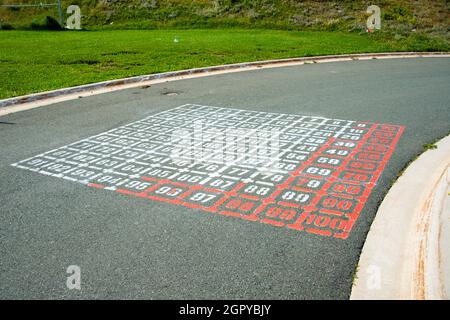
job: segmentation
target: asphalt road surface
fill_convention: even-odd
[[[349,297],[359,254],[378,206],[399,172],[428,144],[450,132],[450,60],[446,58],[403,59],[338,62],[259,70],[172,82],[78,99],[0,117],[0,298],[54,298],[235,299],[288,299],[321,298],[344,299]],[[267,182],[273,197],[251,195],[252,189],[232,193],[242,187],[240,177],[229,171],[232,186],[221,193],[219,185],[209,185],[209,189],[189,189],[194,183],[183,184],[180,175],[152,177],[161,173],[146,167],[144,190],[130,190],[137,185],[111,187],[112,181],[89,179],[83,184],[68,180],[59,168],[70,157],[64,170],[74,174],[74,167],[88,169],[80,165],[88,151],[66,146],[87,138],[85,147],[115,145],[105,140],[93,141],[108,130],[126,145],[141,140],[126,140],[131,135],[154,130],[163,135],[161,140],[146,135],[150,143],[167,143],[170,132],[199,119],[237,128],[248,122],[266,128],[282,119],[278,128],[301,130],[302,124],[323,125],[321,133],[340,129],[338,139],[318,144],[312,153],[302,152],[307,156],[297,163],[304,170],[283,178],[284,187]],[[259,198],[257,205],[279,205],[291,210],[277,216],[277,211],[248,212],[226,202],[231,199],[251,200]],[[79,266],[81,271],[81,290],[69,290],[66,285],[69,265]],[[361,173],[367,169],[371,180],[364,182],[347,181],[352,168]],[[302,194],[285,194],[296,178],[306,178],[306,189],[295,189]],[[281,150],[287,146],[295,151],[316,136],[311,135],[280,146]],[[211,198],[191,195],[198,190],[218,196],[227,195],[222,202],[204,204]],[[362,159],[380,145],[384,143],[383,159]],[[45,153],[56,149],[61,160],[44,164]],[[333,194],[357,186],[357,195]],[[315,184],[325,183],[315,204]],[[176,186],[189,195],[174,200]],[[342,156],[324,153],[334,146],[343,152]],[[99,157],[111,159],[117,146]],[[339,179],[331,180],[325,176],[339,171]],[[149,160],[157,168],[160,160],[153,158]],[[345,189],[334,188],[333,183],[342,183]],[[287,222],[293,213],[299,222]],[[257,170],[250,171],[254,180],[258,180]],[[208,183],[215,177],[206,172]],[[93,165],[104,174],[105,167]],[[220,122],[229,115],[232,122]],[[293,198],[298,204],[284,204]],[[352,152],[355,145],[363,149]],[[342,119],[338,123],[327,119]],[[199,199],[205,203],[193,205]]]

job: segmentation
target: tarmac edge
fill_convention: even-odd
[[[446,233],[450,227],[450,201],[447,199],[450,195],[450,135],[437,142],[437,149],[429,150],[424,153],[407,168],[403,174],[389,191],[379,208],[368,235],[361,254],[350,300],[438,300],[450,298],[449,274],[450,238]]]
[[[370,53],[305,57],[249,62],[208,67],[138,76],[77,86],[10,98],[0,100],[0,116],[31,109],[60,102],[114,91],[172,81],[209,76],[213,75],[262,69],[300,65],[311,63],[321,63],[343,61],[381,59],[406,58],[450,57],[450,52],[392,52],[390,53]]]

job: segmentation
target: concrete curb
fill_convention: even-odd
[[[392,187],[380,206],[363,248],[351,296],[352,300],[373,299],[446,299],[450,298],[449,275],[450,237],[446,234],[450,227],[450,211],[448,207],[448,199],[450,183],[450,135],[437,143],[437,149],[427,151],[409,166],[404,173]]]
[[[89,96],[119,90],[164,82],[235,72],[255,70],[262,68],[269,68],[298,65],[309,63],[317,63],[343,61],[377,59],[407,58],[428,57],[450,57],[450,53],[446,52],[395,52],[391,53],[353,54],[294,58],[251,62],[208,67],[146,75],[95,83],[33,94],[0,100],[0,116],[58,102],[75,99],[81,96]]]

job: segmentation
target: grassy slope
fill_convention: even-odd
[[[80,5],[83,17],[83,24],[88,27],[113,26],[136,28],[177,27],[222,27],[226,26],[253,27],[251,26],[299,29],[340,30],[345,31],[359,29],[364,29],[366,18],[365,11],[369,4],[375,4],[380,6],[382,10],[383,28],[396,32],[410,32],[413,28],[421,32],[439,33],[443,35],[448,35],[448,16],[450,8],[450,0],[325,0],[174,0],[62,0],[64,9],[71,4]],[[55,9],[28,9],[17,10],[0,8],[0,20],[15,25],[28,25],[34,18],[38,18],[49,14],[57,17]],[[40,1],[32,0],[0,0],[0,4],[21,3],[35,3]]]
[[[0,98],[127,76],[236,62],[321,54],[388,51],[449,51],[448,16],[450,1],[446,0],[329,0],[325,1],[297,0],[63,0],[63,7],[67,8],[68,4],[80,4],[83,16],[83,24],[87,29],[108,31],[70,32],[44,32],[0,31]],[[47,15],[58,16],[55,9],[25,9],[17,10],[0,8],[0,23],[25,27],[35,20],[40,21]],[[382,9],[383,33],[365,34],[365,10],[369,3],[379,4]],[[0,0],[0,4],[13,3],[36,3],[36,0]],[[137,31],[113,30],[125,28],[154,30]],[[302,30],[302,32],[276,31],[272,29]],[[174,36],[179,36],[182,41],[176,45],[173,41]],[[340,31],[335,34],[327,31]],[[261,28],[273,30],[260,31]],[[173,28],[192,30],[174,30]],[[215,28],[208,31],[203,28]]]
[[[0,32],[0,98],[4,98],[58,88],[136,75],[237,62],[267,59],[326,54],[412,50],[429,50],[435,44],[409,38],[388,41],[379,35],[368,34],[362,35],[337,32],[299,32],[275,30],[216,29],[210,30],[124,30],[73,32],[55,32],[9,31]],[[179,37],[179,43],[174,42],[175,37]]]

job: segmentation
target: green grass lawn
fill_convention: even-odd
[[[131,76],[222,64],[270,59],[330,54],[416,50],[421,51],[448,50],[447,44],[425,38],[411,37],[394,40],[381,35],[331,32],[306,32],[263,30],[220,29],[202,30],[122,30],[66,32],[32,31],[0,31],[0,98],[5,98],[59,88]],[[176,36],[180,41],[174,42]]]

